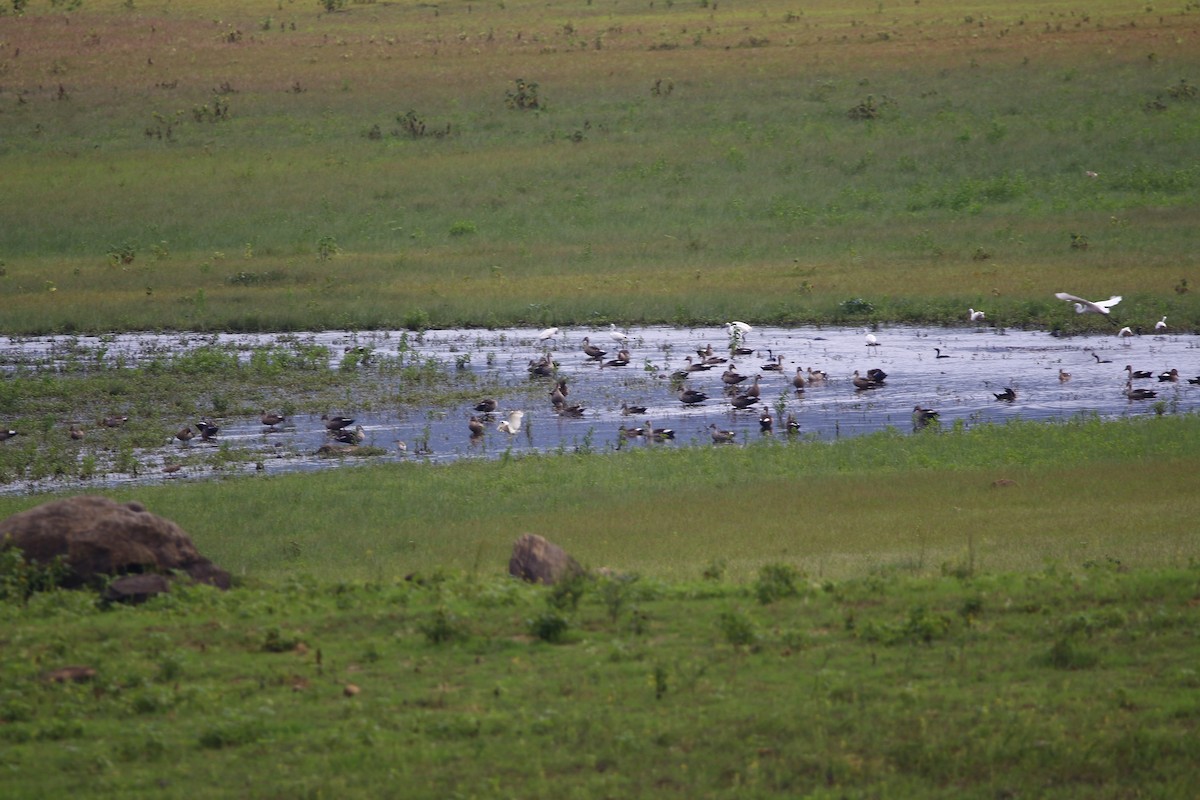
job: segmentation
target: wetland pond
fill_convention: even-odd
[[[567,328],[545,341],[532,329],[327,332],[304,334],[149,334],[0,338],[0,356],[9,381],[63,370],[68,360],[103,361],[108,367],[133,368],[155,358],[201,348],[221,348],[248,360],[259,347],[302,347],[329,360],[329,370],[344,369],[348,352],[362,357],[360,381],[378,364],[417,363],[442,371],[450,388],[432,403],[372,402],[355,409],[352,395],[326,413],[353,418],[362,429],[361,458],[319,456],[323,444],[336,448],[319,413],[296,413],[274,428],[264,426],[257,415],[210,417],[220,431],[211,441],[163,439],[162,446],[137,449],[137,469],[122,472],[104,464],[87,478],[15,479],[0,487],[6,493],[76,490],[124,484],[203,479],[241,472],[274,473],[393,461],[441,462],[536,452],[603,452],[621,448],[713,446],[710,426],[733,432],[734,446],[764,438],[826,441],[887,429],[914,431],[914,406],[937,410],[941,429],[1014,420],[1060,420],[1091,413],[1106,418],[1191,411],[1200,406],[1200,386],[1187,382],[1200,374],[1200,338],[1189,335],[1148,335],[1120,338],[1114,333],[1060,338],[1040,331],[1005,330],[983,325],[959,328],[888,326],[871,329],[877,344],[869,346],[866,328],[754,327],[735,343],[750,352],[732,355],[733,338],[724,326],[701,328]],[[748,379],[735,386],[742,392],[759,376],[760,399],[745,409],[735,409],[722,375],[731,366]],[[413,397],[400,389],[404,371],[379,370],[380,396]],[[1131,384],[1157,393],[1153,399],[1131,400],[1126,394],[1127,366],[1153,374]],[[557,413],[550,399],[558,378],[567,381],[566,405],[581,405],[578,417]],[[727,361],[677,379],[707,345]],[[674,440],[658,442],[620,431],[647,425],[673,429]],[[852,375],[877,369],[888,375],[878,388],[857,390]],[[529,367],[548,351],[558,367],[552,377],[532,376]],[[216,468],[195,457],[215,447],[237,455]],[[526,412],[516,435],[497,428],[513,409]],[[684,405],[677,394],[681,385],[709,395],[701,404]],[[612,334],[627,336],[628,364],[610,366],[622,345]],[[485,396],[498,400],[497,412],[484,416],[473,408]],[[596,361],[583,352],[584,337],[608,353]],[[484,435],[471,437],[467,425],[472,414],[484,421]],[[808,368],[828,373],[824,383],[808,383]],[[765,409],[773,419],[773,430],[765,433],[759,419]],[[807,385],[799,394],[792,383],[799,367]],[[1177,368],[1178,381],[1159,381],[1159,374]],[[647,407],[644,413],[624,415],[624,404]],[[1017,393],[1011,402],[996,399],[1008,387]],[[176,426],[198,420],[163,420]],[[165,475],[169,463],[181,468]],[[799,429],[786,427],[791,416]],[[774,362],[779,371],[761,369]]]

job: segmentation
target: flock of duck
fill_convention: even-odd
[[[712,344],[706,344],[684,358],[683,366],[669,374],[674,395],[684,407],[699,406],[715,399],[727,404],[732,412],[747,410],[758,415],[759,428],[764,434],[773,432],[776,422],[770,408],[762,402],[762,383],[768,376],[785,374],[784,357],[766,348],[764,361],[752,375],[739,371],[733,360],[764,353],[745,345],[753,327],[739,320],[724,325],[729,339],[728,356],[713,350]],[[561,417],[581,417],[586,411],[584,404],[569,401],[570,387],[552,348],[562,332],[554,326],[538,333],[534,339],[543,352],[527,364],[531,379],[550,378],[554,384],[548,391],[552,412]],[[581,340],[583,363],[604,369],[626,367],[634,361],[629,336],[612,324],[606,334],[616,352],[594,343],[590,334]],[[1161,382],[1179,382],[1178,368],[1155,373],[1126,366],[1125,396],[1131,401],[1156,399],[1158,391],[1134,386],[1134,381],[1156,379]],[[467,424],[472,442],[483,439],[499,407],[495,398],[487,397],[476,404]],[[826,371],[798,366],[786,379],[796,397],[803,398],[807,389],[822,386],[831,381]],[[617,448],[623,441],[640,438],[660,442],[676,438],[674,429],[655,427],[647,419],[642,426],[618,426]],[[1099,314],[1112,321],[1111,310],[1123,299],[1118,296],[1094,302],[1068,293],[1056,293],[1057,298],[1071,303],[1078,314]],[[885,387],[889,375],[879,367],[853,371],[850,382],[855,392],[868,392]],[[911,411],[913,430],[922,429],[939,421],[939,411],[916,404]],[[512,410],[494,428],[510,436],[520,433],[525,410]],[[714,444],[735,442],[736,432],[711,423],[707,430]],[[720,379],[716,388],[691,386],[688,382],[714,370]],[[623,416],[646,415],[647,406],[626,401],[620,406]],[[997,402],[1012,403],[1017,400],[1017,390],[1007,385],[1000,392],[991,392]],[[788,412],[783,426],[789,435],[797,433],[801,427],[794,413]],[[985,311],[969,308],[966,315],[968,323],[987,323]],[[865,332],[865,345],[870,348],[880,347],[877,335]],[[1165,315],[1153,326],[1156,334],[1165,334],[1167,327]],[[1073,376],[1060,367],[1057,378],[1064,384]],[[1117,336],[1124,338],[1134,335],[1132,328],[1122,327]],[[937,359],[950,358],[938,348],[933,348]],[[1093,352],[1097,363],[1112,363]],[[1199,376],[1187,379],[1188,384],[1200,384]]]

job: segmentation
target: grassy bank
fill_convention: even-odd
[[[1200,329],[1194,228],[1200,173],[1193,146],[1200,133],[1195,9],[1149,10],[1142,4],[1106,0],[1084,10],[1054,3],[1016,10],[999,3],[966,10],[938,3],[853,10],[832,2],[806,6],[609,3],[603,7],[519,2],[439,8],[353,3],[330,15],[317,3],[209,6],[201,13],[172,4],[91,2],[68,12],[37,1],[1,18],[1,163],[12,202],[0,212],[4,330],[16,332],[131,329],[263,330],[628,322],[960,320],[966,306],[984,307],[999,324],[1073,328],[1081,324],[1051,293],[1125,294],[1120,316],[1135,327],[1167,314],[1179,329]]]
[[[559,542],[592,568],[604,566],[669,581],[689,581],[716,564],[734,581],[747,581],[766,563],[784,561],[820,579],[858,577],[873,570],[926,574],[967,564],[993,571],[1031,571],[1050,563],[1074,564],[1111,558],[1140,567],[1184,566],[1198,552],[1194,521],[1200,503],[1191,492],[1200,427],[1191,415],[1116,422],[1081,420],[1066,424],[1018,423],[914,436],[886,433],[835,442],[766,442],[742,448],[692,448],[462,462],[443,466],[414,463],[170,486],[146,486],[114,493],[179,522],[214,561],[249,581],[276,580],[303,573],[321,580],[390,580],[437,570],[484,575],[506,563],[513,540],[527,530]],[[0,497],[2,516],[41,502],[39,498]],[[993,489],[993,480],[1012,479],[1017,486]]]

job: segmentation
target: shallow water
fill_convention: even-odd
[[[569,329],[547,344],[570,391],[566,402],[586,408],[580,418],[555,415],[549,396],[554,380],[529,377],[528,364],[545,350],[534,330],[430,330],[419,336],[397,332],[236,335],[133,334],[98,337],[0,338],[0,355],[9,371],[17,364],[50,370],[71,358],[129,365],[202,346],[229,345],[250,356],[251,349],[281,342],[327,346],[335,368],[347,347],[365,347],[379,357],[435,359],[452,372],[478,377],[480,385],[501,385],[500,412],[486,418],[487,434],[473,441],[466,426],[474,401],[451,408],[397,408],[360,413],[351,407],[330,412],[354,417],[365,430],[365,443],[388,451],[368,461],[490,459],[505,453],[649,446],[643,438],[623,440],[618,426],[641,427],[647,422],[674,429],[675,440],[658,446],[711,445],[710,425],[735,432],[737,443],[786,434],[784,422],[789,413],[800,423],[799,437],[827,440],[885,429],[911,430],[914,405],[938,410],[942,426],[1022,419],[1063,419],[1085,413],[1110,418],[1155,413],[1155,402],[1164,400],[1170,413],[1194,410],[1200,402],[1200,387],[1185,381],[1200,374],[1200,340],[1192,336],[1087,336],[1059,338],[1037,331],[896,326],[874,330],[877,346],[867,346],[863,328],[754,328],[742,344],[755,352],[730,359],[740,374],[760,377],[761,401],[748,410],[733,410],[720,377],[727,363],[690,375],[685,384],[711,397],[697,406],[683,406],[672,388],[671,376],[708,343],[721,356],[729,357],[730,339],[724,327],[689,329],[654,327],[625,330],[633,359],[625,367],[604,367],[581,352],[584,335],[614,358],[618,345],[607,330]],[[252,452],[267,473],[362,464],[363,458],[329,459],[315,455],[329,441],[319,415],[297,415],[271,431],[255,418],[218,419],[221,429],[217,442],[188,444],[193,452],[222,443]],[[190,467],[168,478],[156,468],[184,450],[177,442],[166,442],[160,450],[137,454],[147,469],[138,477],[115,474],[79,481],[13,484],[0,491],[21,492],[208,477],[214,472]],[[1155,401],[1130,401],[1124,393],[1127,364],[1156,374],[1177,367],[1180,381],[1137,380],[1136,385],[1159,392]],[[827,371],[829,379],[797,395],[791,381],[798,367]],[[852,373],[882,368],[889,375],[881,388],[856,391]],[[519,433],[511,436],[495,429],[505,413],[518,407],[526,413]],[[758,417],[765,406],[775,419],[773,434],[763,434]],[[623,416],[622,403],[648,406],[645,415]],[[760,370],[771,356],[783,357],[780,373]],[[1007,386],[1018,392],[1015,402],[1002,402],[993,397]],[[1060,369],[1072,375],[1061,382]]]

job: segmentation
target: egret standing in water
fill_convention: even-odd
[[[982,311],[977,311],[973,308],[969,308],[968,318],[970,322],[979,322],[985,320],[985,313]]]

